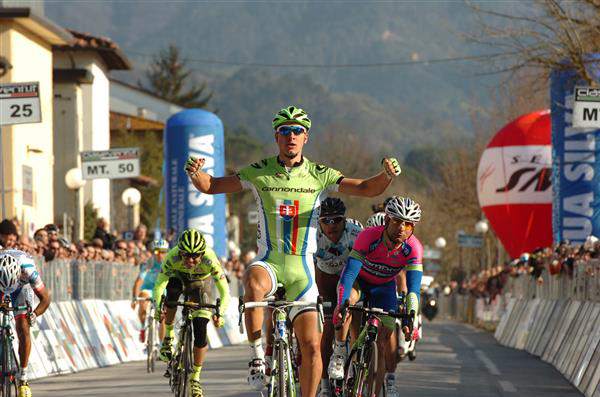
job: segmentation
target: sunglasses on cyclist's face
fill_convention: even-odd
[[[195,259],[201,256],[203,254],[201,253],[195,253],[181,252],[181,256],[185,259]]]
[[[320,218],[320,221],[323,223],[328,225],[337,224],[343,221],[345,218],[341,216],[337,217],[328,217]]]
[[[292,133],[297,136],[304,134],[306,130],[303,126],[297,125],[285,125],[278,128],[277,128],[276,132],[281,135],[285,137],[290,136]]]
[[[412,222],[406,221],[396,218],[390,218],[390,222],[396,224],[394,225],[400,226],[402,225],[407,228],[414,228],[414,223]]]
[[[165,254],[168,252],[165,250],[155,249],[154,252],[155,255]]]

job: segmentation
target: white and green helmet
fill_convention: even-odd
[[[272,122],[273,129],[276,129],[280,126],[286,123],[296,123],[303,126],[309,131],[311,127],[311,121],[308,117],[306,113],[303,109],[293,106],[287,106],[289,107],[282,108],[275,116]]]

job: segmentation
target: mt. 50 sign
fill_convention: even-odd
[[[117,148],[104,151],[93,151],[81,152],[82,168],[82,175],[83,179],[95,179],[104,178],[113,179],[138,177],[140,173],[139,148]]]

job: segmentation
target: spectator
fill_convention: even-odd
[[[134,232],[134,241],[136,246],[140,252],[142,251],[146,251],[146,244],[147,228],[144,224],[140,223],[136,228]]]
[[[49,239],[47,230],[42,228],[43,229],[37,229],[34,234],[34,240],[37,244],[38,241],[43,247],[46,247],[49,242]]]
[[[61,247],[61,245],[58,240],[51,240],[47,248],[44,252],[44,258],[46,262],[48,262],[52,261],[58,258]]]
[[[93,239],[98,239],[103,242],[101,248],[108,249],[112,249],[116,238],[114,235],[110,234],[108,227],[108,223],[105,218],[100,218],[97,222],[97,226],[94,234]]]
[[[59,230],[58,226],[54,224],[48,224],[43,228],[47,231],[49,242],[56,241],[58,240],[58,236]]]
[[[8,219],[4,219],[0,224],[0,243],[4,249],[12,249],[17,248],[18,233],[16,227],[12,221]]]

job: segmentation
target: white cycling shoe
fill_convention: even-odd
[[[334,353],[330,360],[328,371],[329,378],[332,379],[339,380],[344,378],[344,367],[345,359],[344,355]]]
[[[266,370],[265,363],[262,359],[256,358],[249,362],[249,372],[247,380],[249,385],[253,388],[258,391],[262,390],[265,386],[266,382]]]
[[[384,385],[386,397],[399,397],[399,392],[395,382],[395,377],[386,377]]]
[[[322,387],[319,394],[319,397],[332,397],[333,395],[329,387]]]

